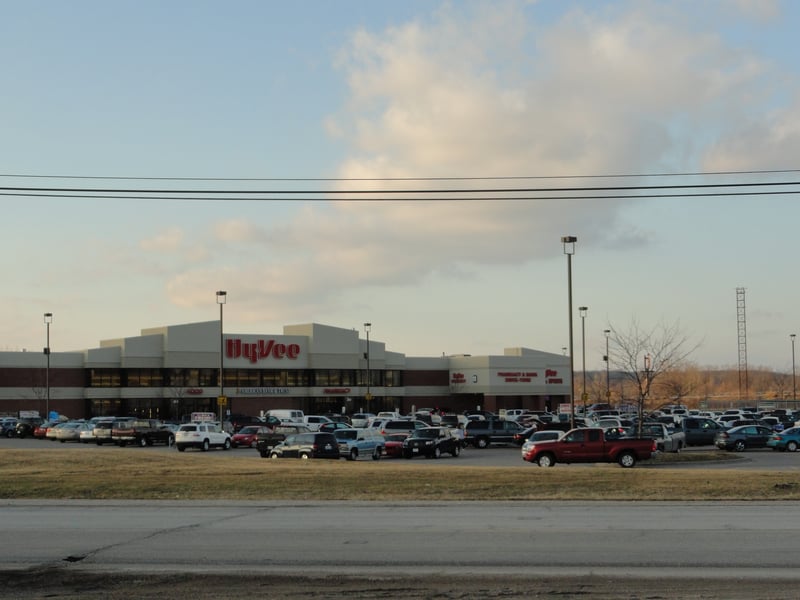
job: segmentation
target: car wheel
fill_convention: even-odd
[[[229,450],[231,447],[231,441],[228,437],[228,439],[226,439],[223,445],[223,450]]]
[[[270,459],[278,459],[279,457],[278,453],[277,453],[274,452],[269,455]]]
[[[167,440],[167,445],[171,447],[172,446],[175,444],[175,437],[174,435],[170,435]]]
[[[481,437],[476,440],[475,444],[477,448],[484,449],[488,447],[489,445],[489,440],[485,438]]]
[[[210,444],[208,439],[204,439],[202,443],[202,448],[200,449],[204,452],[208,451],[210,447]]]
[[[626,468],[631,468],[635,466],[636,462],[636,458],[634,454],[630,452],[622,452],[618,458],[618,462],[621,467]]]
[[[300,452],[299,458],[302,460],[307,460],[311,457],[310,456],[307,452],[302,452],[301,454]]]
[[[793,441],[789,441],[786,445],[786,450],[790,452],[796,452],[798,448],[798,446],[797,442]]]
[[[380,447],[376,447],[372,455],[372,459],[378,461],[381,457],[382,451]]]
[[[148,444],[147,440],[145,437],[141,437],[139,440],[139,446],[142,447],[146,447]]]
[[[407,459],[411,459],[413,456],[414,455],[410,452],[404,452],[403,455],[403,457]]]
[[[441,450],[438,446],[434,449],[433,454],[433,458],[438,459],[441,457]]]
[[[460,445],[455,445],[451,454],[453,455],[451,456],[458,457],[460,454],[461,450]]]
[[[742,452],[746,449],[746,445],[744,441],[743,440],[739,440],[735,442],[734,446],[734,450],[738,452]]]
[[[185,447],[184,445],[177,445],[177,450],[180,452],[184,452],[186,448]]]
[[[537,462],[540,467],[552,467],[556,464],[553,456],[546,453],[539,456]]]
[[[350,450],[349,459],[353,461],[358,459],[358,450],[354,448]]]

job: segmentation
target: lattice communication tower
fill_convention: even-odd
[[[745,296],[745,287],[736,287],[737,309],[738,352],[739,400],[749,397],[747,358],[746,313]]]

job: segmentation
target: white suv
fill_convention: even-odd
[[[231,446],[231,435],[222,430],[221,426],[217,423],[206,423],[196,422],[181,425],[175,434],[175,444],[178,450],[182,452],[188,447],[198,448],[205,452],[212,447],[217,447],[227,451]]]

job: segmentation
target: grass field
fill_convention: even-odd
[[[119,454],[91,453],[68,449],[43,452],[0,450],[0,499],[150,499],[173,500],[210,499],[249,500],[365,500],[369,501],[452,500],[472,501],[489,500],[795,500],[800,499],[800,474],[793,472],[693,469],[647,468],[622,469],[616,465],[574,465],[545,469],[532,465],[521,468],[477,467],[425,464],[417,468],[407,463],[394,465],[386,461],[316,461],[247,459],[223,460],[200,453],[127,453],[121,462]],[[667,460],[687,460],[678,455]]]

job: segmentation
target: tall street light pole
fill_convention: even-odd
[[[568,311],[569,333],[569,351],[570,373],[570,424],[571,428],[575,428],[575,410],[574,387],[574,362],[573,339],[573,319],[572,296],[572,256],[575,252],[575,244],[578,238],[574,236],[562,236],[561,240],[564,254],[567,255],[568,279]]]
[[[370,390],[371,377],[370,362],[370,345],[369,336],[371,328],[371,323],[365,321],[364,326],[366,334],[366,350],[365,354],[367,370],[366,371],[366,387],[365,400],[367,405],[365,409],[368,413],[371,409],[370,404],[372,397]]]
[[[224,421],[223,416],[223,412],[224,408],[227,404],[227,399],[224,394],[223,366],[224,348],[223,323],[223,307],[226,302],[227,292],[221,290],[216,292],[216,301],[219,306],[220,317],[219,342],[220,346],[219,359],[219,390],[218,403],[220,419],[220,425],[222,426]]]
[[[50,407],[50,352],[50,325],[53,320],[53,314],[49,312],[44,314],[44,322],[46,325],[46,346],[44,349],[44,353],[46,357],[46,410],[45,419],[49,421]]]
[[[585,337],[585,322],[588,310],[587,306],[581,306],[579,309],[579,314],[581,318],[582,332],[582,375],[583,383],[582,392],[583,414],[586,415],[587,401],[588,397],[586,381],[586,360]]]
[[[792,363],[793,385],[793,401],[795,405],[794,407],[796,408],[797,397],[796,386],[796,380],[795,357],[795,342],[796,334],[790,334],[791,343],[792,351]]]
[[[609,346],[609,338],[611,331],[610,329],[605,329],[604,333],[606,341],[606,353],[604,357],[604,361],[606,362],[606,402],[610,404],[610,374],[609,365],[610,361]]]

